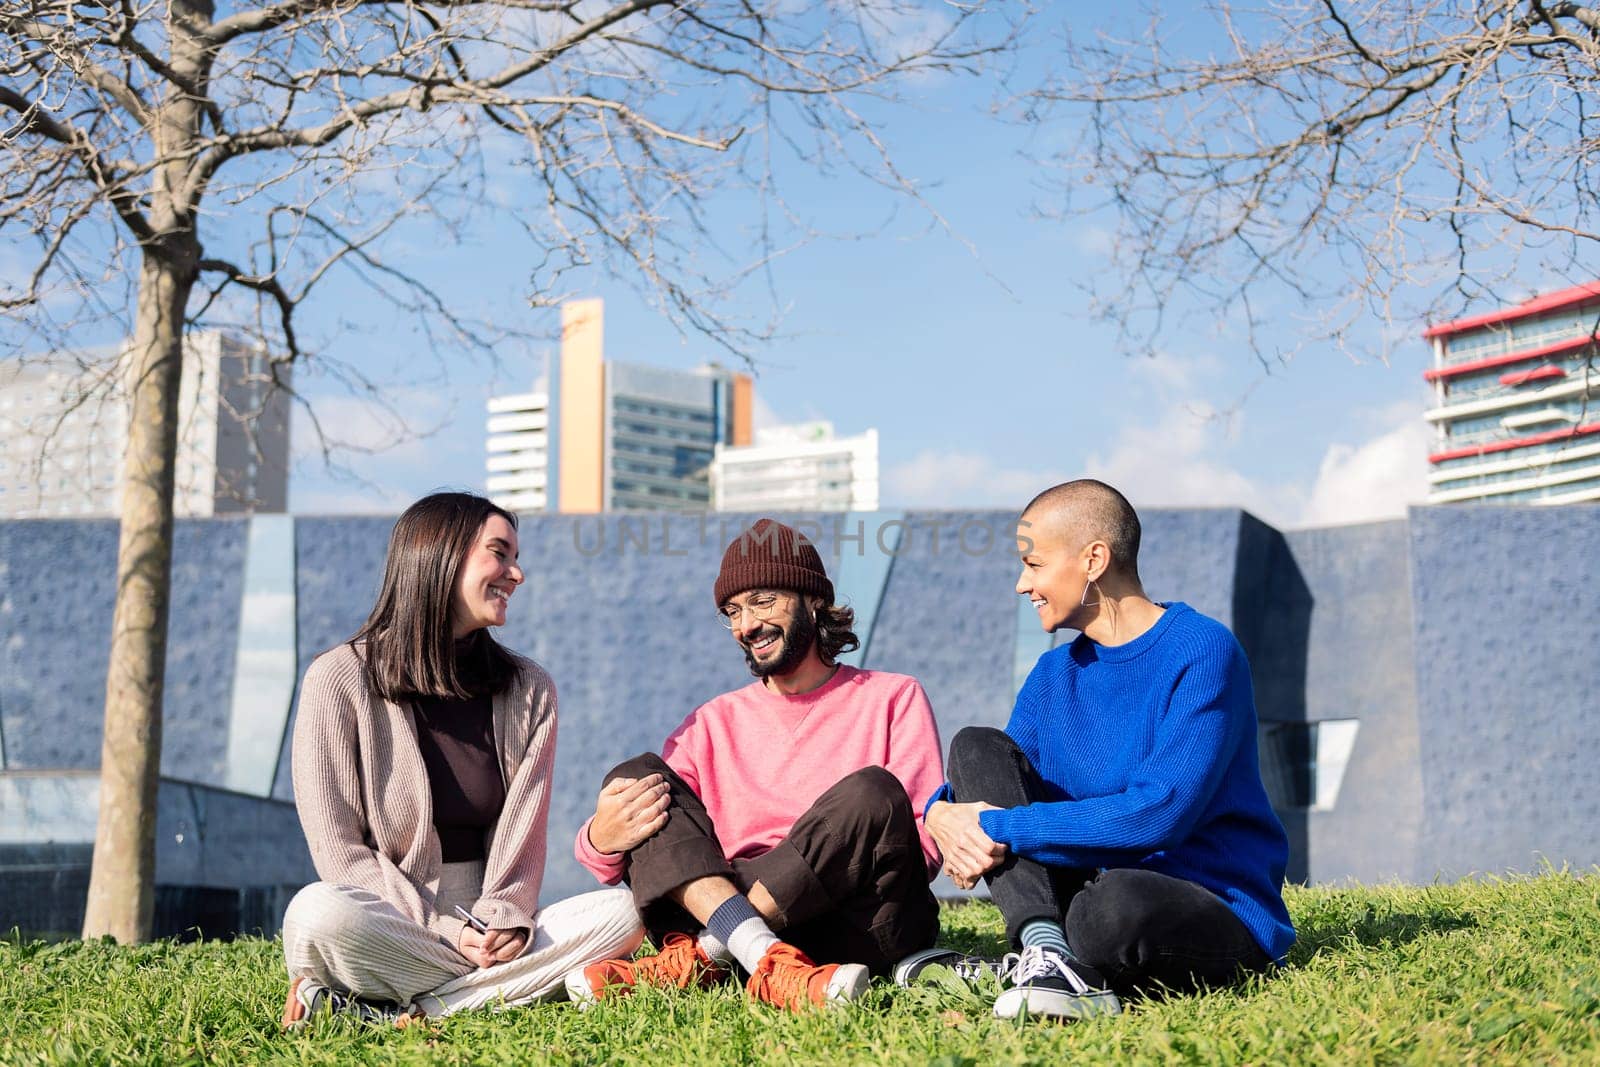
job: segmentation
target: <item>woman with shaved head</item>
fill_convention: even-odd
[[[1042,655],[1023,686],[1005,731],[971,726],[955,735],[947,763],[948,783],[930,800],[924,822],[940,847],[949,877],[964,888],[986,880],[1017,952],[997,963],[936,949],[910,956],[895,971],[903,985],[930,963],[944,963],[966,974],[987,966],[1009,985],[995,1002],[995,1014],[1075,1018],[1120,1011],[1118,995],[1155,989],[1182,990],[1227,983],[1280,962],[1296,936],[1281,897],[1288,839],[1267,798],[1259,773],[1252,682],[1244,652],[1228,629],[1180,602],[1154,603],[1145,594],[1138,572],[1140,521],[1121,492],[1086,478],[1056,486],[1030,501],[1017,526],[1021,573],[1015,591],[1030,598],[1044,631],[1077,630],[1079,637]]]

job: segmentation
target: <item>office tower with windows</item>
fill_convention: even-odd
[[[128,394],[122,376],[126,361],[120,352],[87,353],[80,358],[44,353],[0,362],[0,517],[107,516],[119,514],[128,421]],[[224,332],[204,331],[187,336],[180,388],[174,512],[179,518],[241,512],[286,511],[289,461],[289,367],[277,367],[277,384],[263,350]]]
[[[602,300],[571,301],[563,306],[558,425],[559,511],[592,512],[617,509],[706,510],[711,506],[710,469],[717,444],[746,444],[750,442],[753,387],[750,376],[710,364],[688,371],[612,361],[604,358]]]
[[[1433,344],[1433,366],[1424,374],[1435,390],[1435,406],[1424,415],[1436,430],[1436,444],[1430,458],[1430,503],[1479,501],[1552,505],[1600,499],[1600,360],[1595,336],[1600,325],[1600,281],[1539,296],[1518,305],[1432,327],[1423,335]]]
[[[549,500],[550,429],[549,392],[546,382],[540,380],[531,392],[491,397],[487,403],[487,493],[496,504],[513,512],[546,510]]]
[[[835,437],[832,423],[818,421],[757,431],[752,446],[717,445],[711,474],[714,506],[718,511],[876,511],[879,503],[878,435],[874,428],[852,437]]]

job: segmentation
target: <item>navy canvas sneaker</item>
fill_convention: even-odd
[[[1023,948],[1009,974],[1012,985],[996,999],[993,1011],[997,1018],[1015,1018],[1021,1015],[1062,1019],[1080,1019],[1120,1013],[1121,1005],[1116,995],[1108,989],[1102,976],[1092,968],[1053,949],[1040,946],[1031,946]]]

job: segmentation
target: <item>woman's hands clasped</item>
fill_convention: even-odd
[[[458,944],[458,952],[480,968],[486,968],[517,958],[525,949],[527,942],[527,931],[523,929],[492,929],[481,933],[469,925],[463,927]]]
[[[664,827],[668,820],[669,786],[661,774],[652,774],[640,779],[617,778],[606,784],[598,796],[596,810],[588,831],[590,844],[599,852],[607,854],[630,851]]]
[[[985,810],[999,810],[993,805],[982,803],[956,803],[941,801],[932,805],[925,816],[925,825],[939,847],[945,863],[945,873],[959,889],[971,889],[984,874],[1000,864],[1007,854],[1007,846],[994,841],[983,831],[978,815]]]

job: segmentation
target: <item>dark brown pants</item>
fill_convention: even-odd
[[[760,880],[779,907],[774,931],[818,962],[857,962],[881,974],[908,953],[932,946],[939,930],[938,905],[930,889],[926,864],[910,802],[900,781],[882,767],[865,767],[841,778],[795,821],[787,837],[768,852],[750,859],[727,860],[711,819],[700,799],[657,754],[644,754],[616,766],[605,779],[661,774],[670,785],[669,818],[664,828],[630,852],[626,877],[648,934],[657,945],[671,932],[697,934],[702,926],[669,897],[674,890],[701,877],[722,876],[746,894]]]

